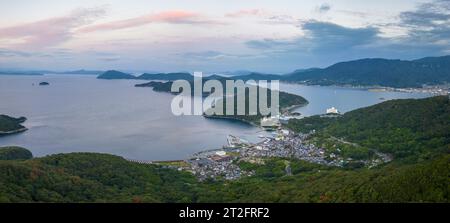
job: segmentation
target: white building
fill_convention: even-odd
[[[280,122],[278,117],[264,117],[260,120],[261,126],[266,127],[271,127],[280,126]]]
[[[331,107],[331,108],[326,109],[326,114],[339,114],[339,112],[335,107]]]
[[[286,136],[289,135],[290,131],[289,133],[289,130],[283,129],[281,130],[281,134]]]
[[[216,154],[216,155],[221,156],[225,156],[226,154],[226,152],[222,150],[221,151],[217,151]]]

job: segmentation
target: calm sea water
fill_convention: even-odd
[[[370,106],[388,100],[396,99],[419,98],[429,97],[432,94],[422,93],[414,93],[392,92],[385,91],[379,92],[375,92],[362,89],[338,87],[334,86],[308,86],[293,84],[284,84],[280,84],[280,89],[283,91],[295,94],[300,95],[307,99],[309,103],[307,106],[295,109],[295,111],[300,112],[302,115],[307,116],[321,114],[325,113],[327,108],[336,107],[339,111],[343,113],[359,108]]]
[[[173,95],[166,93],[158,93],[149,88],[135,88],[134,84],[143,82],[130,80],[99,80],[92,76],[73,75],[11,76],[0,75],[0,114],[6,114],[17,117],[24,116],[28,118],[24,125],[30,129],[20,134],[0,138],[0,146],[11,145],[23,146],[31,150],[35,156],[72,152],[96,152],[116,154],[127,158],[145,160],[159,160],[182,159],[197,151],[219,148],[226,143],[227,134],[237,135],[251,141],[257,141],[260,134],[267,134],[259,128],[238,122],[207,119],[200,116],[175,116],[171,113],[170,104]],[[423,94],[411,94],[387,92],[371,92],[352,89],[281,84],[281,90],[302,95],[310,101],[310,105],[296,110],[305,115],[322,114],[326,108],[334,106],[343,111],[347,111],[381,102],[380,97],[387,99],[402,98],[416,98],[428,96]],[[37,86],[40,81],[48,81],[50,86]]]

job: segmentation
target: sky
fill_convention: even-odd
[[[363,58],[414,59],[429,56],[450,55],[450,0],[330,0],[326,1],[298,0],[111,0],[0,0],[0,70],[76,70],[80,69],[101,70],[115,69],[132,72],[169,72],[186,71],[221,72],[245,70],[267,73],[286,73],[294,70],[315,67],[325,67],[337,62]]]

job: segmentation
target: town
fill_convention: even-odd
[[[295,159],[307,161],[313,163],[330,166],[342,167],[347,162],[352,160],[349,158],[345,159],[334,153],[327,153],[325,149],[306,142],[307,139],[312,133],[305,134],[301,133],[294,133],[289,130],[281,128],[273,132],[273,136],[263,137],[261,142],[255,143],[251,143],[232,135],[228,135],[228,144],[221,149],[204,151],[200,152],[194,154],[185,161],[188,165],[177,168],[180,170],[186,170],[194,174],[201,180],[222,177],[227,180],[233,180],[245,176],[252,176],[255,171],[245,171],[240,169],[238,163],[241,162],[246,162],[259,164],[263,164],[265,158],[271,158],[275,157],[280,158]],[[392,158],[387,154],[376,152],[376,158],[371,160],[365,160],[361,162],[370,168],[383,163],[389,162]],[[286,169],[286,174],[290,175],[290,168],[287,164]]]
[[[259,135],[260,141],[255,143],[240,138],[232,135],[228,135],[227,140],[227,145],[222,146],[222,148],[202,151],[193,154],[185,160],[161,161],[152,162],[148,161],[128,160],[130,161],[145,164],[157,164],[167,168],[174,168],[180,171],[186,171],[190,172],[202,181],[208,179],[219,179],[234,180],[242,177],[255,175],[255,171],[250,171],[242,170],[239,166],[239,162],[245,162],[264,165],[264,160],[268,158],[280,158],[301,160],[326,166],[343,167],[347,164],[355,161],[361,165],[370,168],[392,160],[391,155],[375,151],[375,156],[367,160],[354,160],[350,157],[345,158],[336,153],[330,152],[312,143],[310,139],[314,136],[315,130],[308,133],[296,133],[283,127],[283,123],[287,120],[301,118],[300,114],[288,112],[284,112],[282,116],[271,118],[263,118],[261,121],[262,126],[268,131],[269,135]],[[342,114],[334,107],[330,107],[322,117],[336,117]],[[286,161],[285,175],[291,175],[290,163]],[[347,144],[354,144],[343,140],[332,137],[335,141]]]

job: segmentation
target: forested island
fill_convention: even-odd
[[[101,74],[96,78],[101,79],[105,79],[109,80],[118,79],[136,79],[136,77],[130,74],[125,73],[113,70],[109,70]]]
[[[226,109],[226,104],[227,100],[231,100],[231,96],[224,96],[222,100],[218,100],[217,103],[223,103],[223,115],[208,114],[204,113],[204,117],[209,118],[213,118],[230,119],[237,120],[256,125],[260,125],[260,121],[263,116],[258,108],[257,114],[253,115],[249,115],[249,90],[247,87],[245,94],[245,111],[246,109],[245,115],[237,115],[237,93],[235,89],[233,100],[235,101],[234,106],[234,114],[227,114]],[[279,109],[281,113],[296,107],[304,106],[309,103],[306,99],[300,96],[280,91],[279,94]],[[172,93],[171,91],[172,81],[165,82],[151,81],[151,82],[139,84],[136,84],[135,87],[152,87],[154,91]],[[268,105],[271,106],[271,90],[267,88],[267,93]],[[224,78],[218,80],[225,86],[225,81],[230,79]],[[257,109],[259,106],[259,93],[255,100],[257,100]],[[209,93],[202,93],[205,97],[209,95]],[[192,87],[191,92],[193,96],[194,90]],[[225,88],[223,94],[226,95]],[[193,86],[192,80],[190,85]]]
[[[27,130],[27,128],[22,125],[21,124],[26,121],[26,118],[24,117],[16,118],[5,115],[0,115],[0,137],[6,135],[8,135],[22,132]]]
[[[349,112],[339,117],[323,117],[317,116],[287,123],[287,127],[298,132],[314,132],[309,139],[325,146],[328,152],[341,153],[346,156],[358,156],[366,151],[381,151],[393,155],[393,161],[374,167],[348,166],[342,167],[326,166],[292,158],[266,158],[260,163],[251,163],[243,161],[236,161],[240,168],[249,171],[254,171],[254,175],[236,180],[227,180],[220,178],[200,181],[188,172],[181,171],[158,164],[142,164],[128,161],[120,156],[94,153],[81,153],[59,154],[38,158],[33,158],[21,148],[0,148],[0,201],[5,202],[449,202],[450,140],[450,101],[448,97],[441,96],[423,99],[394,100]],[[290,174],[286,174],[286,162],[290,163]]]
[[[258,108],[256,114],[252,115],[249,114],[249,97],[247,92],[245,99],[245,115],[238,115],[237,110],[237,96],[232,97],[225,97],[216,103],[223,103],[224,105],[223,109],[223,113],[219,115],[215,114],[204,114],[204,117],[210,118],[229,119],[237,120],[246,122],[255,125],[259,126],[262,118],[267,117],[264,115],[262,115],[259,109],[259,93],[255,100],[257,100],[256,107]],[[280,114],[281,114],[295,108],[307,105],[308,101],[304,98],[300,96],[280,91],[279,94],[279,110]],[[234,109],[233,114],[228,114],[226,110],[226,106],[227,100],[234,100]],[[268,105],[271,106],[270,90],[268,90],[267,97],[268,101]]]

